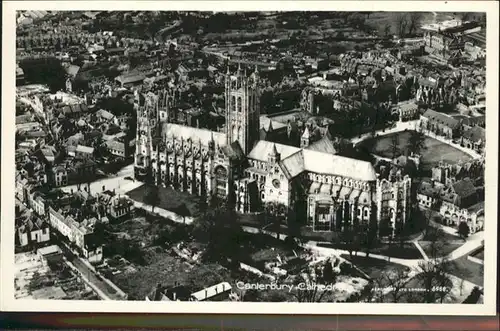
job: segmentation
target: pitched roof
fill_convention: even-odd
[[[300,174],[305,168],[304,155],[301,150],[300,150],[295,153],[284,159],[280,162],[281,167],[288,179],[293,178]]]
[[[468,178],[467,178],[456,182],[452,185],[455,193],[461,198],[465,198],[470,196],[476,194],[476,189],[472,181]]]
[[[369,162],[321,152],[305,149],[303,150],[304,156],[304,160],[305,170],[317,173],[336,175],[344,177],[366,181],[372,181],[376,180],[376,173],[371,163]]]
[[[115,78],[116,80],[122,84],[126,84],[131,83],[142,81],[146,78],[145,75],[141,74],[130,74],[128,75],[122,75]]]
[[[76,149],[76,153],[77,152],[92,154],[94,152],[94,148],[82,145],[78,145]]]
[[[170,123],[163,124],[162,132],[165,132],[167,137],[174,137],[178,139],[183,138],[184,140],[191,139],[191,141],[195,143],[201,140],[203,144],[207,144],[213,138],[216,145],[222,146],[226,145],[226,135],[222,133],[208,130]]]
[[[481,127],[477,126],[475,126],[463,132],[463,137],[468,139],[474,142],[485,141],[485,129]]]
[[[107,147],[107,148],[118,151],[125,151],[125,144],[121,142],[114,140],[107,140],[105,143]]]
[[[248,158],[257,160],[267,162],[267,158],[268,154],[272,151],[274,145],[279,154],[280,153],[282,160],[295,153],[301,150],[299,148],[287,145],[276,143],[271,142],[263,140],[260,140],[249,153]]]
[[[266,130],[268,130],[270,123],[272,123],[272,127],[274,131],[275,130],[281,129],[288,126],[287,125],[287,124],[272,120],[266,115],[261,115],[259,120],[260,122],[260,126]]]
[[[459,126],[460,122],[452,117],[446,115],[442,113],[437,112],[433,110],[429,109],[421,116],[428,118],[428,119],[445,125],[453,129]]]
[[[198,301],[203,301],[215,296],[229,291],[232,289],[231,285],[227,282],[222,282],[220,283],[207,288],[191,294],[192,297]]]
[[[74,77],[77,75],[80,69],[80,67],[76,65],[70,65],[65,68],[66,73],[71,76]]]
[[[228,145],[226,145],[222,147],[223,150],[226,156],[233,160],[240,160],[245,158],[245,155],[242,150],[240,144],[236,141]]]
[[[323,138],[306,147],[306,149],[325,153],[333,154],[337,154],[338,152],[334,145],[333,141],[327,137],[323,137]]]

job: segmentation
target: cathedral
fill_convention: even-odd
[[[234,73],[227,72],[225,79],[225,132],[217,132],[168,122],[172,100],[166,92],[142,94],[136,93],[137,129],[135,160],[135,180],[166,186],[200,196],[233,197],[235,207],[240,213],[259,212],[266,206],[275,206],[276,213],[287,217],[292,213],[297,222],[309,226],[315,231],[341,231],[347,227],[367,228],[374,226],[383,234],[392,234],[409,219],[411,179],[398,173],[392,173],[388,178],[381,178],[375,171],[371,163],[337,155],[330,139],[321,139],[311,143],[308,128],[303,132],[299,147],[261,140],[259,77],[257,69],[250,74],[240,68]]]

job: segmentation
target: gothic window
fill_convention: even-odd
[[[238,131],[237,140],[241,142],[243,141],[243,139],[241,127],[238,127]]]
[[[233,137],[232,138],[233,140],[237,140],[238,139],[238,135],[239,133],[237,128],[236,125],[233,125],[232,130],[233,134],[232,132]]]
[[[226,193],[226,184],[228,176],[228,172],[227,171],[224,167],[220,166],[218,166],[215,170],[215,181],[217,192],[219,195],[223,195],[223,197]]]
[[[242,112],[242,99],[243,98],[239,97],[238,98],[237,108],[238,112]]]
[[[236,98],[237,97],[233,96],[231,98],[230,110],[233,111],[237,110],[236,109]]]

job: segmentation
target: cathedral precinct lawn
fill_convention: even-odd
[[[471,255],[476,258],[484,261],[484,248],[481,249],[476,252]]]
[[[483,286],[484,278],[484,266],[473,262],[468,260],[466,255],[459,258],[449,262],[451,269],[450,274],[455,276],[466,280],[476,285]]]
[[[404,242],[402,246],[399,242],[393,242],[392,244],[386,243],[377,243],[370,249],[369,253],[374,254],[388,256],[393,258],[412,259],[421,259],[422,255],[413,243]],[[340,243],[318,243],[318,247],[322,247],[338,249],[349,250],[348,244]],[[357,250],[364,253],[367,250],[361,246]]]
[[[449,145],[430,137],[425,137],[425,143],[426,149],[422,151],[422,164],[424,170],[429,170],[436,165],[442,160],[449,163],[453,163],[472,159],[469,155]],[[360,146],[364,146],[373,153],[380,156],[388,158],[392,158],[391,142],[393,136],[397,135],[399,138],[399,150],[397,154],[398,156],[404,154],[411,132],[409,131],[404,131],[367,139],[360,142]]]
[[[456,242],[446,242],[440,245],[440,255],[445,256],[449,254],[461,246],[462,244],[459,243],[455,241]],[[431,242],[427,241],[419,241],[418,243],[422,248],[425,253],[426,253],[430,258],[432,253],[431,250]]]
[[[371,278],[374,280],[379,280],[382,284],[380,285],[386,285],[384,282],[383,275],[385,272],[392,271],[405,270],[409,269],[408,267],[398,264],[384,260],[376,259],[371,257],[359,256],[351,256],[347,255],[341,255],[341,257],[347,260],[357,267]]]
[[[195,196],[185,192],[176,191],[169,187],[165,188],[160,186],[158,189],[159,202],[157,206],[155,206],[163,209],[173,211],[183,204],[185,204],[190,213],[193,217],[197,216],[201,213],[200,206],[201,201],[199,197]],[[146,184],[126,193],[131,199],[141,203],[145,203],[145,198],[147,190],[147,186]]]

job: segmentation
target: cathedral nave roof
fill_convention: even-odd
[[[226,145],[226,135],[223,133],[197,128],[181,125],[170,123],[164,123],[162,131],[170,138],[174,137],[177,139],[183,138],[185,141],[190,138],[193,143],[198,143],[201,139],[202,145],[207,145],[212,138],[213,137],[215,145],[224,146]]]

